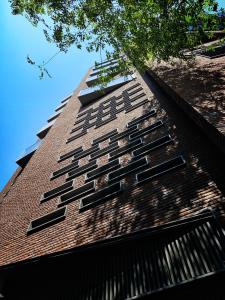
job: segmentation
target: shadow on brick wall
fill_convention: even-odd
[[[146,141],[151,141],[167,133],[171,135],[174,141],[173,145],[167,146],[152,152],[149,156],[150,166],[152,166],[179,155],[183,155],[187,163],[185,167],[157,178],[142,186],[136,186],[134,174],[129,176],[124,183],[125,187],[124,191],[120,197],[97,206],[88,214],[84,224],[78,230],[76,238],[78,243],[87,235],[92,239],[96,240],[127,233],[153,226],[165,223],[195,214],[202,209],[208,207],[218,208],[222,213],[225,208],[223,204],[223,195],[225,195],[224,177],[225,163],[224,156],[208,139],[190,119],[168,98],[150,81],[149,85],[154,94],[150,101],[149,107],[143,107],[143,113],[151,109],[156,109],[157,113],[157,119],[161,119],[165,125],[162,129],[154,131],[147,137]]]
[[[201,65],[195,61],[192,61],[187,64],[182,62],[178,62],[173,65],[159,65],[152,70],[184,99],[195,108],[213,125],[218,128],[224,133],[225,109],[225,80],[224,63],[222,63],[222,58],[216,60],[211,60],[207,59],[207,64],[204,59],[200,60],[203,61]]]

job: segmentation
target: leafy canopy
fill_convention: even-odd
[[[41,22],[44,26],[44,33],[48,41],[56,44],[60,50],[66,52],[68,48],[75,44],[77,48],[86,47],[88,51],[101,51],[107,47],[107,45],[111,45],[114,50],[110,52],[106,50],[107,58],[117,57],[124,53],[128,59],[125,60],[121,59],[118,67],[126,73],[130,66],[134,65],[140,70],[144,70],[146,66],[146,62],[153,58],[159,60],[168,60],[172,57],[179,57],[184,58],[184,53],[183,49],[192,49],[205,38],[208,30],[213,30],[217,29],[217,18],[214,17],[217,10],[217,2],[213,0],[104,0],[8,0],[10,1],[13,14],[20,14],[29,19],[32,24],[36,26]],[[31,59],[29,63],[34,63]]]

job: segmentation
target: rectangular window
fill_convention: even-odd
[[[93,161],[78,168],[69,172],[67,176],[66,181],[68,181],[81,175],[85,173],[98,167],[97,163],[96,165],[96,160]]]
[[[119,159],[116,159],[112,161],[94,170],[89,172],[86,176],[86,180],[85,181],[87,182],[91,180],[95,179],[109,172],[119,168],[120,166]]]
[[[151,111],[135,119],[128,123],[127,122],[127,126],[128,128],[133,127],[133,126],[138,124],[145,120],[146,120],[151,117],[155,115],[156,113],[156,111],[154,110]]]
[[[133,151],[132,155],[136,158],[143,156],[154,150],[159,148],[160,147],[164,146],[172,142],[172,138],[168,135],[167,135],[145,145],[134,151]]]
[[[138,139],[133,141],[128,143],[128,144],[124,146],[119,148],[120,149],[115,150],[110,153],[109,154],[109,161],[110,161],[127,153],[139,147],[143,144],[143,142],[140,138]]]
[[[142,184],[143,183],[151,180],[167,173],[178,169],[179,168],[184,167],[186,163],[183,157],[181,156],[179,156],[175,158],[164,162],[160,164],[146,170],[136,175],[136,179],[138,184]]]
[[[70,131],[70,135],[71,134],[75,132],[80,130],[81,128],[82,130],[84,125],[82,125],[84,124],[80,125],[74,128]]]
[[[79,153],[83,152],[83,147],[81,146],[65,154],[60,156],[59,161],[59,162],[69,158]]]
[[[130,140],[133,140],[144,136],[150,133],[156,129],[162,126],[163,126],[163,122],[161,120],[159,121],[158,121],[151,125],[138,131],[139,132],[132,133],[129,137]]]
[[[74,125],[77,125],[83,122],[82,126],[83,125],[84,125],[86,118],[87,117],[80,119],[75,121]]]
[[[119,148],[118,143],[119,142],[116,142],[112,143],[108,146],[100,150],[95,152],[92,154],[90,154],[90,160],[96,159],[102,156],[107,154],[113,150],[117,149]]]
[[[75,162],[68,165],[52,173],[51,180],[56,178],[67,173],[68,172],[79,167],[79,165],[78,161],[75,161]]]
[[[105,125],[106,124],[116,119],[117,117],[113,115],[111,115],[107,120],[103,120],[99,122],[97,122],[95,128],[98,128]]]
[[[118,134],[118,130],[116,129],[115,129],[111,131],[106,134],[101,136],[101,137],[94,139],[93,140],[92,144],[94,147],[94,145],[104,141],[117,134]]]
[[[87,130],[82,130],[81,132],[75,135],[68,139],[67,139],[66,143],[71,143],[69,142],[73,141],[78,138],[82,136],[87,134]]]
[[[125,91],[127,91],[127,92],[141,85],[139,84],[141,83],[137,83],[133,85],[126,89]]]
[[[130,111],[134,110],[139,107],[144,105],[145,104],[149,102],[150,101],[146,99],[134,105],[131,106],[133,107],[131,107],[127,109],[126,109],[125,113],[129,113]]]
[[[61,221],[66,218],[65,217],[67,212],[67,207],[63,207],[41,217],[31,221],[27,231],[27,234],[31,234],[38,231],[53,225]]]
[[[87,114],[92,112],[93,111],[92,107],[91,109],[88,109],[79,113],[77,116],[77,118],[79,118],[83,116],[86,116]]]
[[[71,191],[69,190],[73,189],[73,181],[70,181],[60,186],[49,191],[44,193],[41,198],[40,202],[42,203],[55,197],[67,192],[67,191]]]
[[[131,96],[143,90],[143,88],[142,87],[138,87],[137,89],[132,91],[127,94],[130,96]],[[145,93],[144,94],[145,96]]]
[[[58,205],[59,207],[63,205],[67,204],[71,202],[79,199],[95,191],[95,182],[93,181],[91,182],[90,182],[65,194],[61,196]]]
[[[121,101],[117,103],[116,106],[116,112],[117,114],[125,110],[124,105],[124,103],[125,102]]]
[[[108,180],[110,183],[113,182],[117,181],[122,178],[140,169],[143,169],[149,165],[147,158],[142,158],[133,162],[131,162],[127,165],[123,167],[108,174]]]
[[[120,181],[98,191],[80,200],[80,204],[79,211],[81,212],[86,210],[97,205],[107,201],[114,198],[120,193],[122,192],[122,185]]]
[[[112,143],[118,140],[122,139],[135,132],[138,132],[138,128],[137,125],[134,126],[126,130],[111,137],[110,138],[110,143]]]
[[[73,161],[75,161],[87,156],[95,152],[100,150],[99,146],[97,145],[96,145],[92,146],[92,147],[85,150],[81,153],[77,153],[74,157]]]
[[[133,97],[130,97],[130,101],[132,102],[136,101],[136,100],[144,97],[145,96],[147,95],[143,92]]]

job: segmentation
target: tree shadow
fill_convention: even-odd
[[[225,188],[223,179],[225,174],[225,162],[223,154],[215,147],[198,127],[167,97],[161,93],[157,86],[146,77],[154,96],[151,100],[150,105],[143,108],[143,114],[151,109],[156,109],[157,113],[156,118],[150,118],[152,123],[161,118],[164,124],[163,127],[152,132],[145,139],[146,142],[154,140],[164,135],[169,133],[173,139],[173,143],[151,152],[148,156],[150,163],[150,167],[158,164],[182,154],[186,162],[186,166],[183,168],[158,177],[141,186],[137,186],[135,180],[135,174],[129,175],[124,182],[124,192],[115,199],[110,200],[95,207],[86,213],[84,218],[85,220],[76,233],[76,240],[79,245],[84,239],[97,240],[128,233],[153,226],[162,224],[195,214],[202,209],[208,207],[218,208],[222,212],[224,208],[223,200],[224,201]]]
[[[169,86],[180,96],[184,99],[202,115],[206,120],[217,128],[224,128],[225,114],[225,92],[224,87],[225,83],[224,60],[224,56],[219,59],[211,59],[197,58],[196,60],[185,63],[181,61],[176,61],[173,65],[167,64],[158,65],[153,67],[153,71]]]

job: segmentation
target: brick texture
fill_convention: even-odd
[[[153,63],[148,72],[157,82],[176,102],[202,129],[215,144],[225,153],[225,101],[224,103],[225,95],[224,85],[225,83],[225,74],[224,70],[225,64],[225,56],[212,59],[205,57],[197,56],[194,61],[186,62],[179,60],[174,60],[172,64],[164,62],[158,63]]]
[[[116,119],[96,129],[93,127],[89,128],[87,134],[66,144],[67,139],[72,136],[70,132],[74,127],[77,113],[82,110],[77,96],[80,89],[86,87],[85,81],[87,74],[46,136],[41,146],[35,153],[2,200],[0,204],[0,265],[4,265],[92,243],[96,241],[114,236],[132,232],[195,214],[200,210],[207,207],[217,208],[223,213],[224,193],[224,186],[223,182],[225,170],[224,156],[214,146],[204,134],[171,100],[164,96],[152,83],[147,81],[138,74],[135,81],[140,83],[148,98],[149,102],[128,113],[120,112]],[[78,200],[71,202],[68,206],[68,212],[64,220],[28,236],[26,232],[30,221],[53,211],[57,208],[58,196],[40,204],[42,194],[64,183],[66,175],[50,180],[51,173],[72,162],[72,157],[60,162],[58,160],[60,156],[80,146],[86,149],[90,148],[92,140],[101,136],[116,128],[121,132],[127,123],[151,109],[156,109],[157,114],[141,124],[143,128],[161,119],[165,125],[151,133],[144,139],[151,141],[169,133],[175,141],[171,144],[151,152],[148,157],[152,166],[179,155],[183,155],[186,161],[186,167],[157,178],[143,185],[137,186],[135,182],[134,173],[124,179],[124,191],[118,197],[80,213]],[[134,81],[124,85],[115,91],[90,104],[88,107],[97,107],[100,103],[113,96],[121,95],[122,91],[133,85]],[[75,179],[75,187],[84,185],[84,174]],[[98,187],[106,185],[105,175],[96,181]],[[105,155],[98,159],[99,166],[104,165],[109,158]],[[130,160],[130,153],[121,156],[122,165]],[[87,156],[79,160],[81,166],[88,162]],[[127,139],[123,139],[119,142],[122,147],[127,143]],[[100,143],[100,147],[107,147],[108,141]]]

